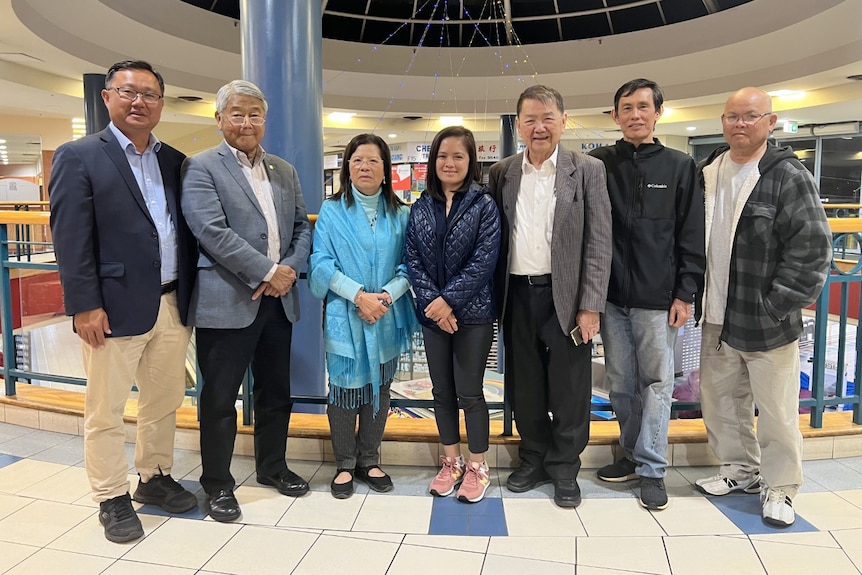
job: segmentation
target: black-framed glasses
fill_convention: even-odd
[[[140,92],[127,88],[114,87],[113,89],[116,91],[121,99],[129,101],[135,101],[139,96],[144,103],[150,105],[158,103],[164,96],[151,92]]]
[[[750,113],[742,115],[732,114],[723,114],[721,117],[722,122],[727,125],[736,125],[740,120],[747,126],[751,126],[758,122],[762,118],[768,115],[772,114],[772,112],[767,112],[762,114]]]
[[[262,126],[265,122],[265,118],[262,116],[252,116],[232,115],[228,115],[227,120],[234,126],[242,126],[246,120],[253,126]]]

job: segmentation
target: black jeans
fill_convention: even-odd
[[[287,468],[285,458],[288,428],[292,407],[290,388],[290,352],[292,336],[292,325],[286,317],[280,299],[263,295],[257,317],[248,327],[237,329],[196,329],[196,341],[198,360],[204,381],[200,396],[200,437],[203,472],[200,481],[206,493],[213,493],[221,489],[233,489],[235,484],[230,468],[237,428],[236,400],[246,369],[250,363],[254,380],[253,394],[254,412],[254,446],[257,475],[271,476]]]
[[[483,385],[485,365],[493,338],[493,324],[477,325],[460,325],[454,334],[449,334],[436,327],[422,327],[429,370],[433,386],[435,416],[441,443],[446,446],[460,443],[459,406],[464,410],[469,452],[480,455],[488,450],[489,436],[489,414],[483,391]]]
[[[560,327],[553,301],[552,285],[530,285],[524,280],[511,276],[503,329],[505,348],[505,385],[512,403],[514,415],[520,437],[519,455],[521,460],[536,467],[543,466],[553,479],[575,479],[580,468],[580,456],[588,442],[590,426],[591,383],[591,345],[574,346],[570,336]]]

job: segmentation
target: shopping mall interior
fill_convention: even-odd
[[[404,200],[413,201],[424,189],[430,141],[442,125],[461,124],[475,132],[484,174],[499,157],[502,117],[513,114],[519,94],[531,84],[546,84],[562,93],[568,117],[562,145],[580,152],[611,144],[622,135],[609,113],[617,87],[640,76],[661,84],[666,106],[655,133],[664,144],[702,159],[723,142],[720,118],[726,98],[744,85],[768,90],[778,117],[774,140],[791,146],[818,183],[827,214],[846,218],[843,230],[855,232],[862,201],[862,0],[145,0],[0,0],[0,215],[19,244],[11,257],[24,264],[1,289],[15,336],[18,369],[52,376],[13,378],[0,401],[0,573],[133,574],[421,574],[453,571],[464,575],[550,574],[622,575],[862,573],[862,430],[840,406],[830,406],[820,427],[799,416],[804,439],[804,483],[793,503],[798,520],[784,530],[762,522],[758,495],[704,496],[694,481],[715,474],[717,466],[700,419],[672,420],[666,482],[670,505],[654,512],[638,505],[639,482],[607,483],[596,478],[596,469],[614,461],[618,427],[611,412],[597,409],[579,480],[584,502],[574,510],[554,506],[552,484],[519,494],[506,489],[506,477],[517,462],[517,437],[503,436],[501,416],[495,408],[490,451],[491,485],[481,503],[469,504],[427,493],[441,452],[428,406],[394,408],[381,451],[381,466],[393,477],[394,491],[379,494],[358,483],[355,495],[342,501],[329,495],[335,466],[325,418],[313,401],[293,417],[287,455],[290,468],[310,482],[309,494],[291,499],[255,481],[252,428],[242,421],[231,468],[243,516],[233,524],[208,518],[202,488],[195,390],[194,348],[189,350],[188,397],[180,411],[172,476],[200,498],[200,507],[179,515],[136,503],[146,534],[141,540],[121,544],[106,542],[84,468],[82,346],[64,313],[46,215],[53,151],[86,133],[84,75],[103,74],[112,63],[130,58],[149,61],[165,78],[165,104],[155,135],[189,156],[211,148],[223,141],[214,119],[215,92],[226,82],[244,76],[242,12],[254,3],[283,15],[283,3],[312,4],[322,26],[303,29],[291,22],[275,23],[273,45],[293,45],[314,57],[314,29],[322,29],[320,86],[291,85],[291,90],[322,93],[321,118],[306,119],[323,134],[320,142],[289,141],[279,155],[301,167],[303,146],[320,151],[315,174],[301,173],[304,195],[314,207],[336,190],[344,147],[354,135],[373,131],[389,143]],[[847,306],[830,305],[827,363],[835,396],[837,370],[856,374],[855,349],[858,297],[851,294]],[[403,363],[397,384],[401,399],[430,399],[421,342]],[[693,322],[681,338],[677,368],[682,383],[696,366],[700,338]],[[138,480],[133,463],[136,401],[127,407],[126,446],[132,491]],[[503,395],[495,348],[486,373],[486,397],[500,403]],[[271,112],[290,117],[295,93],[267,94]],[[321,314],[310,314],[294,352],[304,355]],[[841,243],[843,262],[860,260],[860,242],[853,237]],[[812,374],[813,335],[801,347],[804,376]],[[596,403],[602,401],[602,358],[595,358],[593,380]],[[312,380],[323,378],[323,361],[316,361]],[[322,397],[326,390],[312,386],[301,393]],[[12,220],[9,212],[37,212]]]

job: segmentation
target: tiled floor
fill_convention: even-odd
[[[584,470],[579,479],[585,499],[577,510],[558,509],[550,500],[550,485],[525,494],[513,494],[501,487],[506,472],[492,473],[494,483],[485,501],[473,506],[425,494],[436,469],[388,466],[396,486],[392,494],[369,493],[363,485],[349,500],[336,500],[327,493],[334,465],[294,461],[290,467],[310,480],[312,493],[294,500],[256,483],[252,459],[236,456],[232,469],[240,484],[236,492],[244,513],[240,523],[222,525],[206,518],[201,509],[174,516],[148,506],[139,508],[147,537],[131,544],[115,544],[105,541],[84,473],[82,438],[0,423],[0,573],[19,574],[47,573],[120,575],[259,574],[325,575],[330,574],[419,575],[442,572],[464,575],[499,575],[531,573],[576,575],[793,574],[859,574],[862,567],[862,457],[805,462],[806,483],[794,502],[799,518],[791,529],[779,530],[761,523],[757,496],[704,497],[691,486],[695,479],[715,472],[713,468],[674,467],[666,479],[671,500],[668,510],[649,513],[636,502],[637,484],[607,485],[595,479],[594,470]],[[177,451],[173,475],[191,490],[199,491],[200,458],[197,452]],[[133,488],[137,477],[129,470]]]

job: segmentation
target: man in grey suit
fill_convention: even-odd
[[[299,303],[296,285],[297,271],[306,261],[310,250],[311,230],[296,170],[289,163],[264,151],[260,145],[265,129],[267,103],[261,89],[249,82],[235,79],[217,91],[215,117],[225,139],[219,146],[187,159],[183,166],[183,211],[200,247],[196,284],[193,292],[189,320],[196,329],[197,355],[204,382],[200,399],[201,415],[200,430],[203,471],[200,482],[206,492],[211,517],[218,521],[234,521],[242,513],[233,492],[235,481],[229,470],[236,433],[235,399],[249,363],[254,377],[254,441],[257,482],[274,487],[284,495],[299,496],[309,491],[307,482],[287,468],[285,457],[288,427],[292,406],[290,390],[290,351],[293,323],[299,320]]]
[[[561,507],[577,507],[582,499],[576,479],[580,466],[580,456],[589,438],[591,391],[591,345],[575,344],[575,340],[587,342],[599,332],[599,314],[604,310],[611,263],[611,212],[603,163],[593,158],[566,150],[559,144],[567,119],[561,94],[552,88],[538,85],[526,89],[518,99],[516,125],[527,151],[498,162],[490,170],[489,189],[497,203],[503,220],[500,255],[494,280],[505,345],[505,385],[521,439],[519,447],[520,467],[507,478],[507,489],[520,493],[553,480],[555,503]]]

